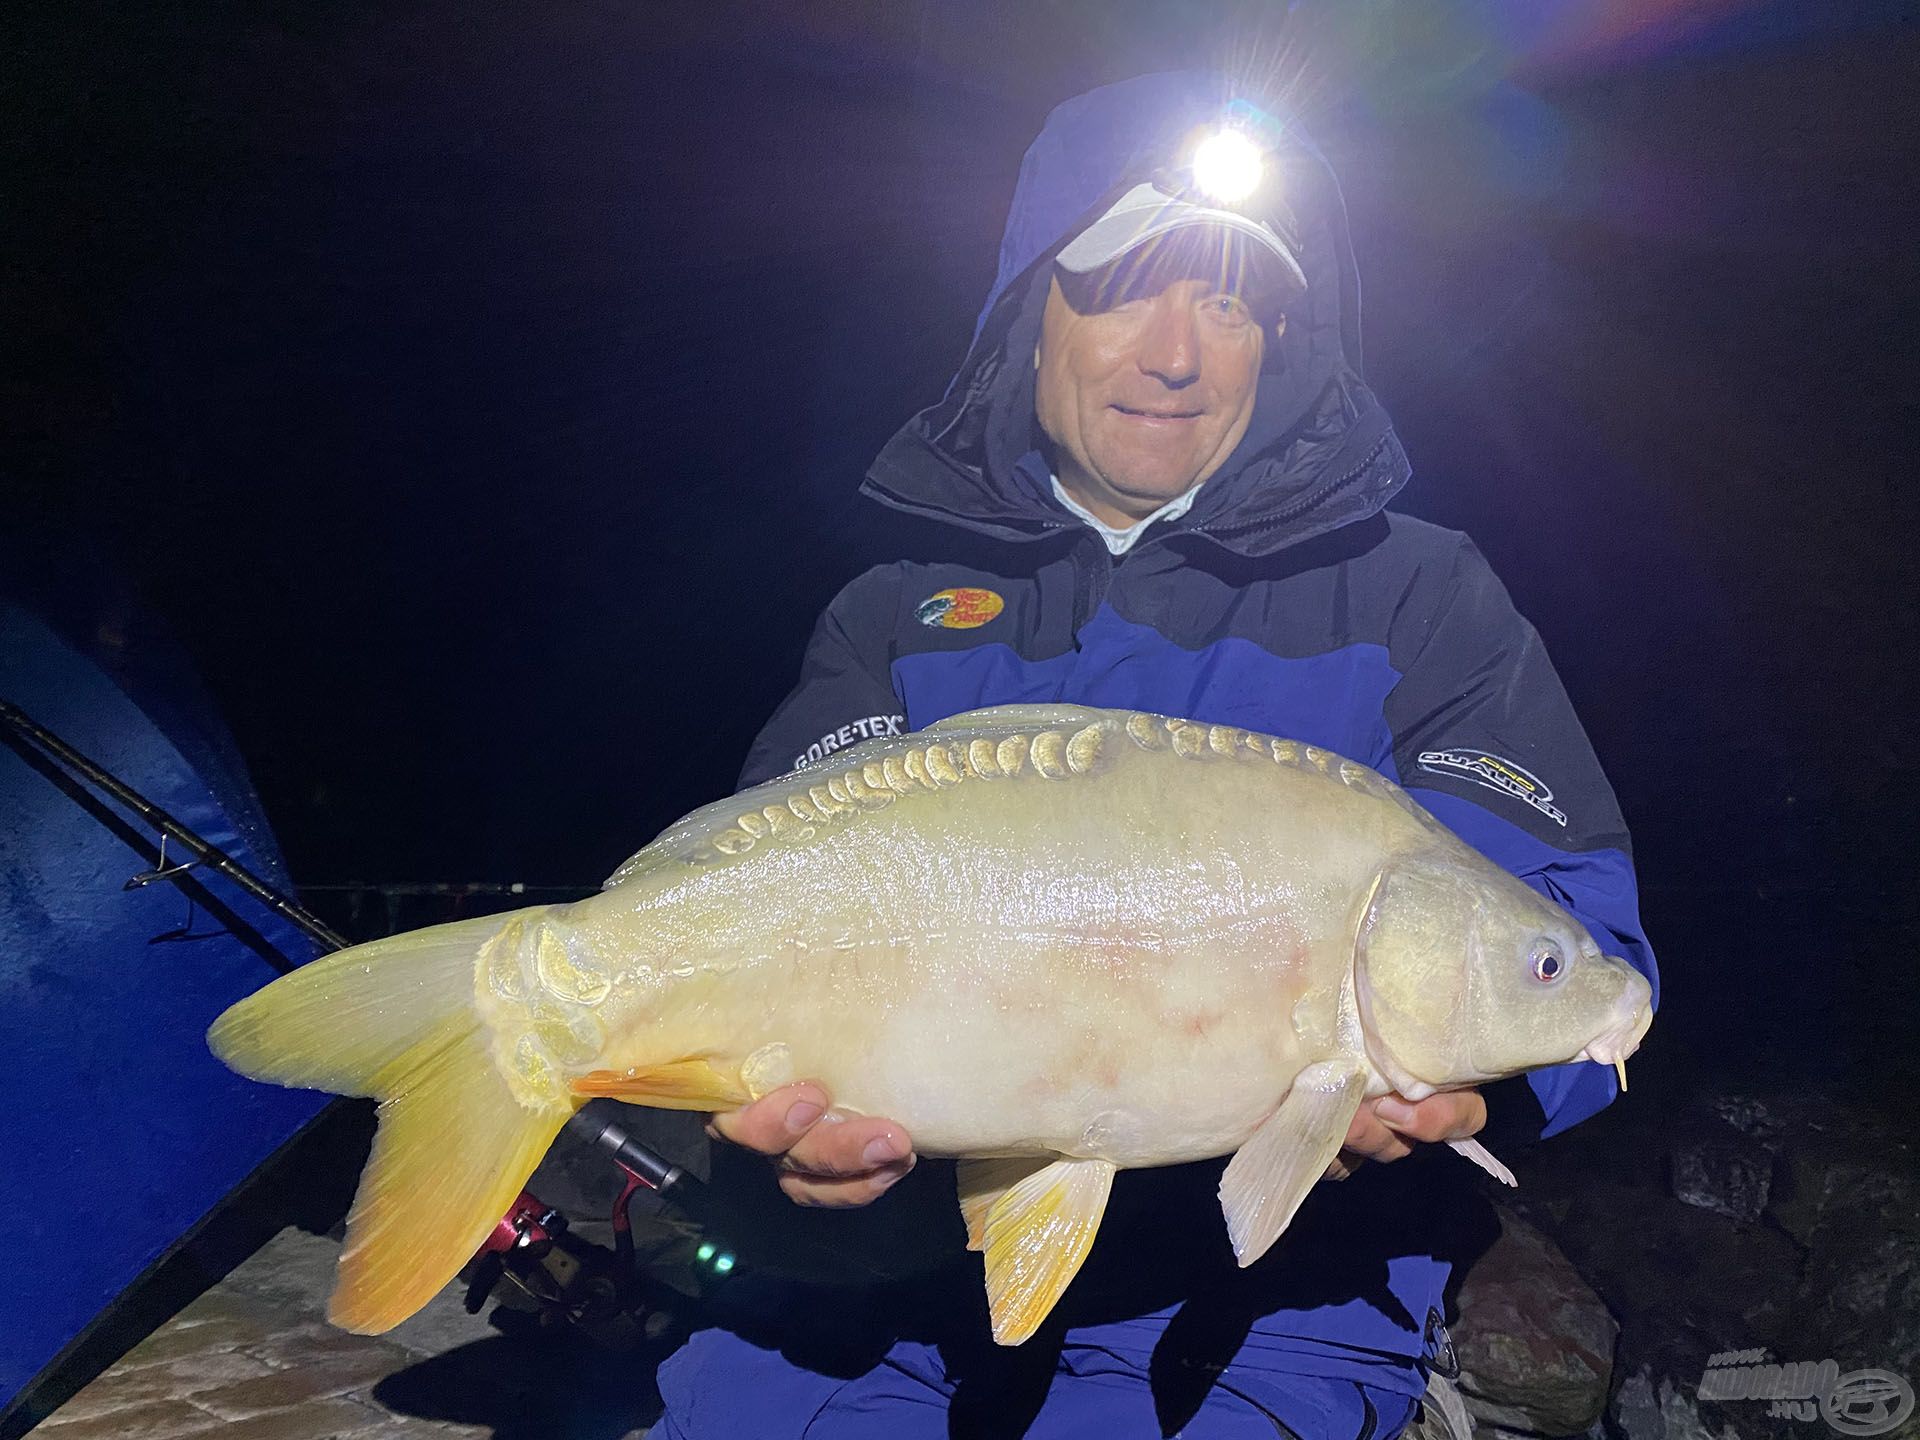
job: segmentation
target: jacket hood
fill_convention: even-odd
[[[1236,93],[1222,78],[1191,71],[1144,76],[1095,90],[1056,107],[1024,158],[1003,237],[997,275],[977,321],[973,345],[944,398],[907,422],[870,468],[862,492],[891,507],[1006,539],[1040,539],[1081,525],[1052,499],[1034,416],[1033,356],[1056,253],[1109,206],[1123,182],[1197,126],[1219,118]],[[1410,470],[1389,419],[1360,376],[1359,285],[1343,199],[1329,165],[1289,116],[1263,104],[1282,120],[1286,138],[1278,157],[1298,232],[1308,294],[1289,309],[1284,337],[1266,355],[1251,423],[1228,462],[1206,482],[1192,510],[1168,529],[1205,537],[1243,555],[1263,555],[1376,513],[1407,480]]]

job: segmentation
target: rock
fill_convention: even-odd
[[[1805,1341],[1821,1347],[1816,1359],[1831,1355],[1844,1369],[1882,1367],[1911,1380],[1920,1379],[1920,1175],[1910,1144],[1891,1138],[1883,1146],[1861,1152],[1863,1158],[1831,1169],[1819,1221],[1809,1237],[1804,1293],[1812,1303],[1806,1318]]]
[[[1755,1350],[1782,1364],[1834,1361],[1842,1373],[1879,1370],[1920,1385],[1920,1156],[1900,1091],[1859,1093],[1813,1088],[1700,1089],[1650,1107],[1636,1084],[1634,1100],[1537,1149],[1518,1170],[1526,1187],[1510,1202],[1552,1236],[1622,1324],[1613,1360],[1621,1382],[1606,1418],[1610,1440],[1648,1440],[1736,1433],[1743,1440],[1830,1440],[1836,1432],[1820,1420],[1772,1414],[1768,1401],[1699,1401],[1701,1379],[1717,1352]],[[1497,1426],[1514,1429],[1510,1414],[1477,1409],[1482,1440]],[[1920,1440],[1920,1416],[1892,1435]]]
[[[1601,1300],[1547,1236],[1509,1211],[1499,1210],[1500,1235],[1464,1275],[1457,1297],[1459,1318],[1451,1329],[1462,1372],[1458,1384],[1478,1427],[1553,1436],[1575,1435],[1588,1429],[1601,1416],[1609,1387],[1617,1325]]]
[[[1731,1424],[1712,1424],[1702,1418],[1696,1398],[1664,1378],[1655,1383],[1649,1368],[1643,1367],[1625,1381],[1608,1412],[1610,1432],[1619,1440],[1739,1440],[1739,1434]]]
[[[1666,1440],[1665,1422],[1661,1413],[1650,1371],[1644,1367],[1624,1382],[1609,1409],[1607,1418],[1612,1424],[1613,1433],[1623,1440]]]
[[[1771,1148],[1786,1123],[1776,1101],[1752,1095],[1723,1095],[1712,1098],[1709,1103],[1711,1110],[1738,1131]]]
[[[1723,1097],[1713,1106],[1721,1118],[1778,1154],[1765,1217],[1797,1244],[1803,1257],[1792,1287],[1793,1324],[1775,1344],[1792,1348],[1782,1359],[1835,1359],[1843,1368],[1882,1367],[1907,1377],[1920,1376],[1920,1158],[1906,1129],[1883,1114],[1817,1094],[1764,1097]]]
[[[1684,1203],[1746,1223],[1757,1221],[1768,1205],[1774,1162],[1773,1153],[1765,1144],[1718,1118],[1685,1128],[1671,1150],[1671,1179],[1673,1195]]]

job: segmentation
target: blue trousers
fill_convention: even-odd
[[[1171,1398],[1165,1376],[1157,1386],[1143,1361],[1103,1347],[1066,1344],[1048,1372],[1021,1374],[1013,1361],[1004,1376],[954,1376],[934,1346],[902,1343],[861,1374],[823,1374],[725,1329],[699,1332],[661,1368],[658,1379],[665,1413],[650,1433],[658,1440],[956,1440],[965,1436],[1034,1440],[1159,1440],[1170,1434],[1198,1440],[1390,1440],[1411,1420],[1417,1403],[1408,1396],[1346,1380],[1256,1371],[1240,1376],[1232,1366]]]

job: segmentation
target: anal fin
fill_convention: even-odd
[[[705,1058],[688,1058],[660,1065],[623,1070],[597,1070],[572,1079],[569,1089],[580,1097],[610,1097],[645,1106],[664,1109],[703,1111],[725,1110],[749,1103],[754,1097],[737,1077],[731,1078],[718,1071]]]
[[[1103,1160],[1062,1160],[1045,1165],[1008,1187],[992,1205],[985,1218],[983,1240],[988,1297],[994,1341],[1004,1346],[1018,1345],[1031,1336],[1049,1314],[1084,1261],[1103,1215],[1116,1166]]]
[[[1298,1075],[1277,1110],[1264,1121],[1228,1164],[1220,1182],[1220,1196],[1232,1244],[1241,1268],[1258,1260],[1283,1232],[1312,1186],[1320,1180],[1340,1149],[1366,1089],[1366,1072],[1346,1061],[1327,1061],[1307,1067]]]

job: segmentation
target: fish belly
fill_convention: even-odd
[[[877,1015],[795,1014],[789,1028],[797,1060],[854,1109],[900,1118],[925,1154],[959,1156],[1047,1154],[1104,1159],[1128,1168],[1219,1156],[1238,1147],[1273,1107],[1301,1066],[1320,1056],[1339,995],[1312,989],[1313,966],[1288,964],[1302,949],[1287,927],[1273,925],[1193,948],[1139,947],[1120,940],[972,947],[970,953],[929,962],[946,980]]]

